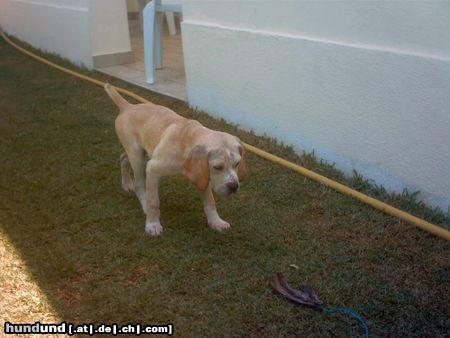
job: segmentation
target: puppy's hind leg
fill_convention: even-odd
[[[131,175],[132,169],[127,155],[124,151],[124,153],[122,153],[120,157],[121,175],[121,179],[122,187],[125,192],[133,192],[134,190],[134,186],[133,181]]]
[[[139,147],[135,147],[131,149],[127,149],[127,156],[129,160],[130,165],[133,170],[133,176],[134,190],[140,202],[142,207],[145,214],[147,214],[147,204],[145,188],[146,176],[145,172],[146,164],[145,151]]]

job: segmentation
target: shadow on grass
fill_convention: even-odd
[[[136,198],[120,191],[119,160],[121,149],[112,129],[116,109],[101,89],[46,67],[18,53],[1,41],[0,46],[0,131],[2,138],[0,145],[0,224],[26,261],[36,280],[62,318],[73,323],[115,323],[174,324],[175,334],[195,336],[246,335],[254,336],[317,335],[362,335],[359,324],[346,316],[328,316],[312,310],[295,307],[272,293],[267,282],[268,275],[276,271],[284,271],[291,285],[310,284],[329,305],[353,307],[367,319],[372,335],[446,335],[449,326],[448,297],[450,290],[449,247],[447,243],[280,167],[249,155],[250,174],[238,195],[218,202],[219,213],[233,225],[230,231],[220,235],[207,227],[199,196],[187,181],[166,179],[162,182],[161,193],[163,236],[149,239],[144,233],[144,218]],[[184,115],[198,119],[209,127],[232,132],[250,143],[309,166],[323,174],[343,180],[342,174],[309,156],[296,157],[291,149],[279,146],[272,140],[261,138],[189,109],[183,103],[134,88],[139,93]],[[291,263],[298,265],[300,270],[288,270]]]

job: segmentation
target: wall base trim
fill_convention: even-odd
[[[126,52],[122,52],[109,54],[95,55],[93,57],[93,64],[94,68],[100,68],[117,65],[131,63],[135,62],[134,61],[134,52],[132,51],[128,51]]]

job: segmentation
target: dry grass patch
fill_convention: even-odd
[[[0,281],[0,310],[1,330],[2,334],[5,321],[13,323],[33,323],[37,321],[44,323],[58,323],[62,321],[47,298],[46,294],[42,291],[33,279],[24,261],[20,256],[1,227],[0,228],[0,264],[1,268]],[[25,337],[42,337],[42,335],[21,335]],[[63,335],[51,335],[51,337],[58,337]]]

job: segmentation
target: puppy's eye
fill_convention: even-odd
[[[218,171],[220,171],[224,169],[224,166],[222,165],[215,165],[213,168]]]

